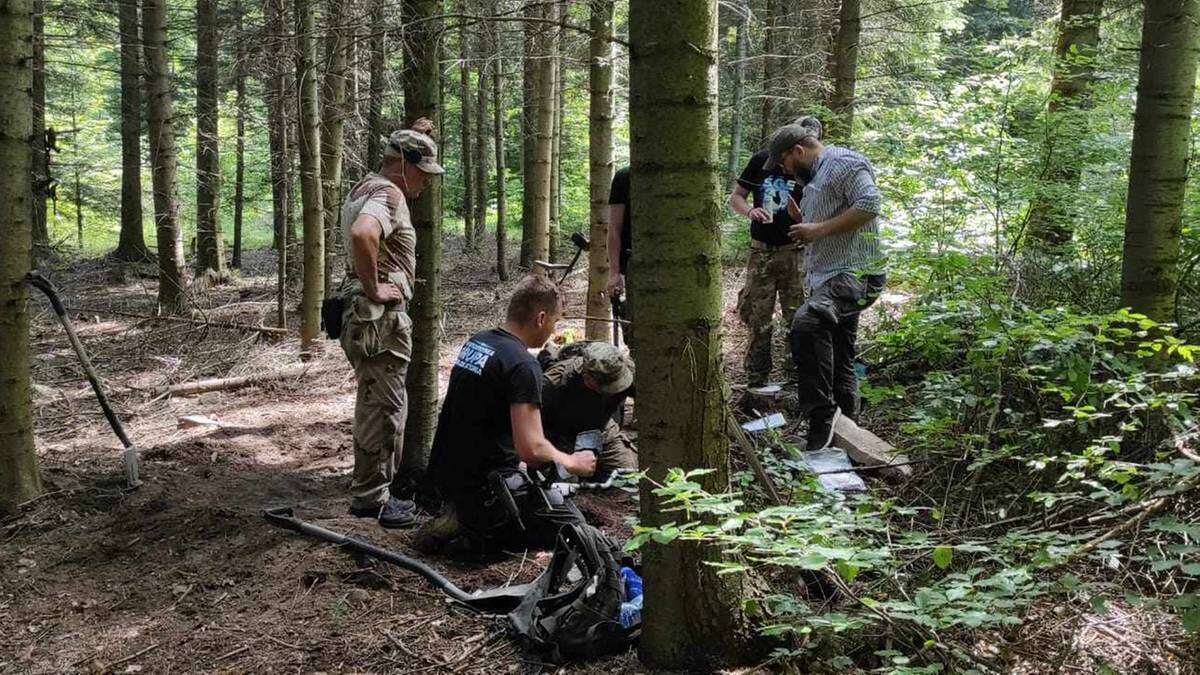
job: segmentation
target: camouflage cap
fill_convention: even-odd
[[[415,164],[420,169],[426,173],[433,174],[444,174],[444,169],[437,161],[437,145],[428,135],[408,129],[394,131],[387,140],[387,151],[385,155],[402,157]],[[416,163],[407,154],[412,151],[417,152],[421,157]]]
[[[592,377],[599,386],[601,392],[608,394],[616,394],[625,391],[632,385],[634,377],[634,365],[632,359],[615,346],[604,342],[591,342],[582,349],[582,371]]]

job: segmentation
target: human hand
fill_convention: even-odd
[[[606,289],[607,293],[610,298],[617,298],[623,293],[625,285],[625,276],[622,274],[616,273],[618,274],[610,274]]]
[[[423,134],[432,136],[434,132],[434,123],[428,118],[422,117],[414,121],[410,128],[412,130]]]
[[[403,299],[403,295],[400,289],[397,285],[390,283],[377,284],[373,292],[367,291],[364,288],[369,299],[377,303],[385,304]]]
[[[747,215],[751,221],[763,223],[769,223],[773,221],[773,214],[761,207],[754,207],[749,211]]]
[[[789,194],[788,196],[787,209],[792,220],[798,222],[802,220],[802,217],[799,206],[793,196]]]
[[[789,228],[788,236],[793,241],[800,243],[808,243],[820,238],[820,229],[818,224],[814,223],[796,223]]]
[[[595,452],[588,450],[583,450],[567,455],[567,461],[563,463],[563,467],[569,473],[576,476],[592,476],[595,472],[597,462]]]

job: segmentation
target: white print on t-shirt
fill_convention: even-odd
[[[774,216],[786,213],[788,196],[795,187],[795,181],[778,175],[765,177],[762,186],[762,208]]]
[[[474,340],[470,340],[464,345],[457,358],[455,366],[463,368],[476,374],[480,375],[488,360],[496,351],[489,346]]]

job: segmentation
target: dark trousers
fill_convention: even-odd
[[[861,277],[843,272],[813,289],[810,296],[796,311],[790,330],[789,339],[799,387],[799,403],[803,413],[839,406],[845,415],[853,419],[857,416],[857,379],[854,368],[857,332],[860,314],[878,299],[885,281],[884,275],[866,275]]]

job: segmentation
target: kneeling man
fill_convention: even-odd
[[[562,298],[556,285],[542,276],[529,276],[518,283],[510,300],[503,326],[474,334],[462,348],[453,367],[431,451],[430,475],[443,500],[443,513],[423,527],[413,544],[427,552],[439,551],[455,540],[474,551],[504,547],[551,546],[560,526],[569,522],[583,523],[583,517],[569,501],[549,505],[544,492],[530,482],[519,466],[522,461],[531,469],[557,463],[574,476],[589,476],[595,471],[596,457],[592,452],[561,453],[544,435],[541,417],[542,393],[542,369],[528,349],[541,347],[551,335],[562,313]]]

